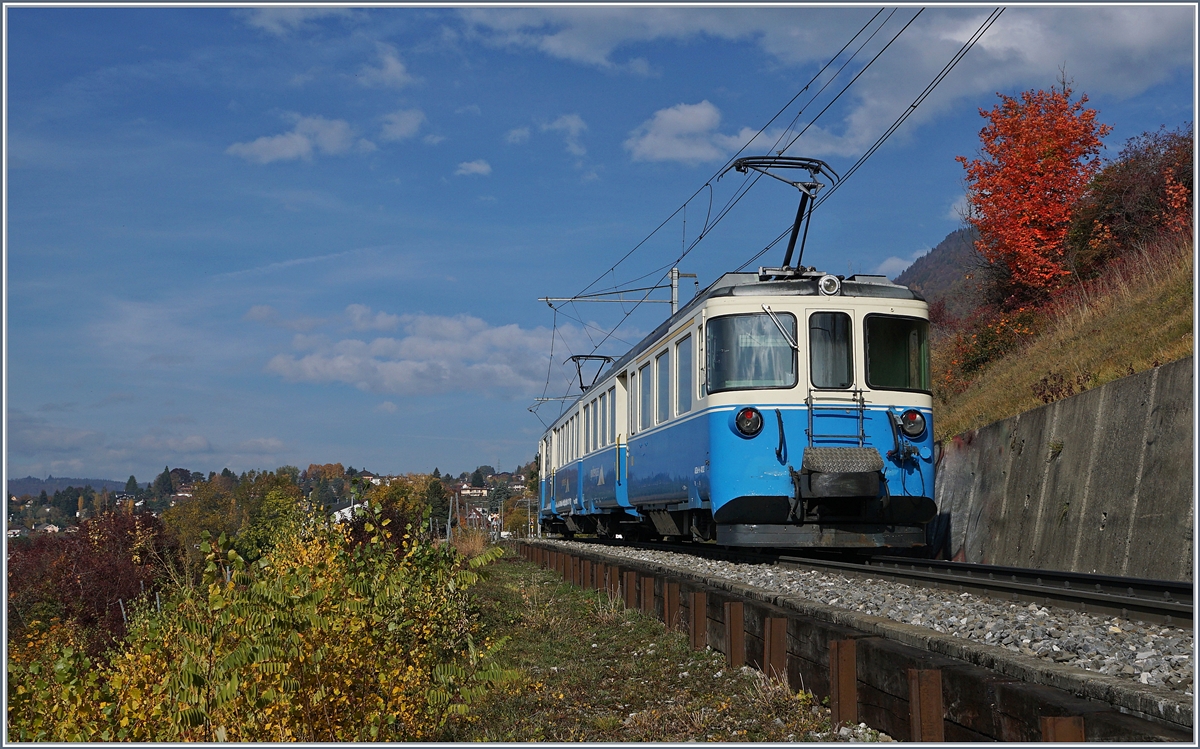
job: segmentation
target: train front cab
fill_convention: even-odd
[[[707,323],[706,387],[712,401],[709,434],[710,447],[709,490],[717,541],[721,544],[784,547],[869,548],[922,546],[925,541],[924,525],[936,515],[933,497],[934,468],[926,306],[920,300],[836,296],[776,299],[767,304],[738,302],[712,306]]]

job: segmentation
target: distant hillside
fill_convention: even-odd
[[[82,488],[89,485],[96,490],[123,491],[126,483],[121,481],[85,478],[60,478],[51,476],[44,480],[29,476],[24,478],[7,480],[8,496],[37,495],[44,490],[49,494],[71,487]]]
[[[966,276],[973,274],[978,262],[973,245],[978,236],[977,231],[972,227],[957,230],[951,233],[927,254],[918,259],[894,280],[898,284],[905,285],[924,296],[931,305],[939,301],[944,301],[946,314],[953,318],[961,318],[976,307],[975,294],[975,282]]]

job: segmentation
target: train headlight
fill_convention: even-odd
[[[740,409],[735,418],[735,426],[739,433],[747,437],[753,437],[760,433],[763,427],[763,419],[761,414],[756,408],[750,407]]]
[[[902,413],[900,417],[900,427],[902,432],[910,438],[916,438],[922,435],[926,428],[926,421],[924,416],[917,410],[910,409]]]
[[[840,279],[833,275],[825,275],[818,280],[818,287],[822,295],[831,296],[839,293],[841,284]]]

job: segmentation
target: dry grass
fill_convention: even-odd
[[[468,558],[472,558],[482,553],[489,543],[489,536],[486,530],[465,528],[460,527],[452,533],[452,544],[459,553]]]
[[[518,669],[521,677],[485,699],[444,738],[456,741],[575,741],[624,742],[739,741],[809,741],[888,740],[870,729],[858,729],[850,736],[832,730],[829,711],[808,692],[794,692],[779,680],[770,680],[751,668],[728,670],[723,655],[712,651],[691,651],[685,634],[666,631],[661,623],[625,606],[605,591],[582,591],[549,572],[512,557],[488,567],[487,579],[477,588],[489,637],[510,637],[500,655],[503,667]]]
[[[1112,267],[1105,276],[1068,292],[1059,299],[1043,332],[1020,350],[988,366],[965,392],[935,405],[935,433],[939,440],[1044,405],[1048,382],[1068,385],[1077,392],[1193,354],[1193,248],[1190,240],[1163,243],[1139,249],[1127,262]],[[934,357],[945,356],[947,352],[935,350]]]

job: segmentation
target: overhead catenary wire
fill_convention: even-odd
[[[709,205],[704,226],[693,241],[684,248],[675,260],[627,282],[631,283],[653,276],[655,272],[663,274],[655,281],[655,286],[665,279],[670,269],[689,254],[707,235],[740,201],[756,183],[762,174],[749,175],[718,214],[715,220],[711,219],[712,205],[712,181],[717,178],[786,110],[826,72],[829,68],[876,20],[884,10],[880,9],[854,34],[780,110],[749,139],[708,180],[652,231],[619,259],[607,270],[582,289],[575,299],[580,299],[603,278],[615,273],[615,269],[654,236],[688,205],[706,187],[709,191]],[[912,23],[924,11],[922,7],[888,42],[820,112],[796,135],[780,153],[792,145],[853,84]],[[832,82],[870,41],[889,21],[897,10],[893,9],[883,21],[814,95],[805,106],[801,108],[786,129],[775,142],[776,147],[800,118],[804,111]],[[620,341],[613,334],[649,296],[653,286],[641,299],[631,300],[633,307],[625,311],[621,319],[605,335],[598,344],[593,341],[593,353],[611,338]],[[783,234],[756,255],[760,256],[787,234],[787,229]],[[547,374],[547,386],[554,357],[551,353]],[[620,284],[614,283],[612,290],[630,291]]]
[[[903,123],[946,77],[1003,13],[1006,8],[1000,7],[993,10],[960,49],[917,97],[861,157],[847,171],[843,178],[818,200],[813,207],[815,209],[831,196],[841,184],[861,167]]]
[[[815,203],[810,210],[814,210],[826,200],[853,174],[860,168],[925,100],[949,73],[982,37],[1002,14],[1005,9],[1001,7],[993,10],[951,59],[917,97],[897,118],[893,123],[846,172],[838,182]],[[790,231],[790,226],[774,240],[735,270],[740,271],[747,267],[773,247]]]
[[[699,188],[647,235],[628,251],[608,269],[581,290],[580,294],[587,292],[601,279],[613,271],[655,235],[684,209],[686,205],[706,188],[711,189],[711,182],[715,179],[753,142],[801,96],[854,42],[865,31],[869,28],[883,11],[882,7],[849,39],[786,104],[774,115],[732,156]]]
[[[846,42],[788,102],[784,105],[732,156],[699,188],[653,230],[620,258],[607,270],[581,290],[580,294],[586,293],[601,279],[610,274],[614,274],[617,267],[647,242],[665,226],[698,195],[707,188],[709,192],[709,203],[704,225],[690,247],[685,247],[679,258],[686,256],[697,243],[704,238],[712,227],[711,222],[713,190],[711,183],[753,142],[826,72],[833,63],[868,29],[874,24],[884,9],[881,8]],[[812,103],[855,57],[862,48],[887,22],[895,11],[894,9],[879,26],[814,95],[809,100],[808,104]],[[594,346],[593,353],[610,338],[620,341],[612,335],[648,297],[650,292],[648,290],[641,300],[633,301],[633,307],[627,311],[622,304],[623,316],[602,341]],[[553,325],[551,353],[547,364],[547,375],[542,397],[545,398],[549,385],[553,361],[553,342],[557,329],[557,307]],[[807,106],[807,104],[797,112],[788,128],[792,128]],[[739,197],[720,212],[722,217],[741,199]],[[742,192],[743,196],[761,175],[756,174]],[[659,268],[632,281],[636,282],[664,269]],[[665,274],[655,282],[655,286],[665,278]],[[536,405],[529,410],[537,415]],[[619,288],[621,284],[614,284],[613,289]],[[776,139],[777,146],[780,139]]]
[[[671,267],[675,267],[681,261],[704,239],[708,232],[724,218],[740,201],[743,198],[762,176],[762,172],[756,172],[752,179],[748,176],[735,194],[717,216],[710,224],[706,223],[705,227],[692,243],[677,257],[671,262],[652,271],[651,273],[658,272],[664,272],[656,282],[660,282],[665,278]],[[803,135],[819,118],[823,114],[828,111],[833,102],[837,101],[859,78],[868,69],[879,59],[882,55],[911,25],[921,14],[924,10],[923,7],[907,21],[904,25],[867,63],[854,77],[851,81],[846,84],[838,93],[831,102],[824,107],[788,144],[785,148],[780,150],[780,154],[795,143],[797,139]],[[648,298],[648,294],[634,304],[634,308],[625,313],[623,316],[612,329],[614,331],[620,327],[632,314],[641,303],[645,302]],[[723,167],[725,168],[735,160],[737,156],[765,130],[766,126],[760,129],[757,134],[744,145],[739,150]],[[864,45],[880,31],[895,11],[884,20],[884,23],[868,37],[855,53],[861,50]],[[599,349],[599,346],[606,342],[609,336],[607,336],[593,348],[593,352]],[[756,258],[780,240],[778,239],[770,245],[756,256]],[[848,47],[850,43],[848,43],[839,51],[839,55]],[[837,71],[840,72],[844,69],[845,65]],[[801,113],[798,113],[796,119],[798,119]],[[778,139],[775,144],[778,145],[779,141]],[[825,67],[832,63],[832,59],[831,61]],[[638,280],[646,276],[641,276]],[[824,91],[825,87],[820,90]],[[852,37],[851,42],[854,42]],[[791,100],[794,101],[796,97]],[[857,38],[858,34],[854,37]]]

